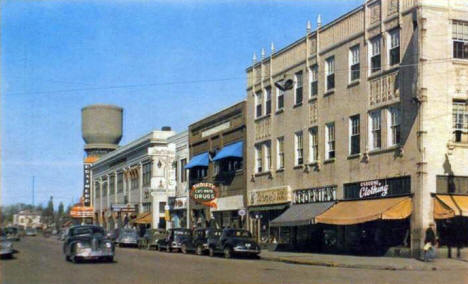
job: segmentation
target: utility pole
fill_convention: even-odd
[[[33,176],[32,179],[32,204],[34,208],[35,202],[35,195],[34,191],[35,183],[35,176]]]

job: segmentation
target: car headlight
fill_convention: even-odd
[[[85,246],[81,243],[77,243],[77,248],[82,248]]]
[[[106,242],[105,245],[107,248],[111,248],[112,247],[112,243],[108,242]]]

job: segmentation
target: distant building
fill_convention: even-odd
[[[24,227],[24,228],[29,227],[37,228],[42,226],[41,219],[41,213],[36,211],[27,210],[23,210],[13,215],[13,225]]]

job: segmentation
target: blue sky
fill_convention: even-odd
[[[189,124],[245,98],[245,70],[251,63],[253,51],[259,55],[262,47],[268,51],[272,41],[278,50],[305,35],[306,21],[310,19],[314,28],[317,15],[321,13],[324,24],[362,4],[362,0],[293,0],[261,1],[234,0],[78,1],[6,1],[1,2],[1,144],[2,189],[0,197],[2,204],[21,202],[30,203],[32,198],[32,177],[35,176],[36,204],[44,203],[53,195],[56,204],[62,200],[65,204],[78,200],[82,190],[82,162],[84,155],[80,120],[81,108],[89,104],[100,103],[116,104],[124,108],[123,145],[153,130],[169,124],[176,131],[185,130]]]

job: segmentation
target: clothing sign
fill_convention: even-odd
[[[293,204],[300,204],[318,202],[325,202],[332,201],[336,200],[336,186],[328,186],[324,187],[305,189],[297,190],[293,192]]]
[[[410,194],[411,190],[410,177],[397,177],[399,178],[394,178],[374,180],[347,184],[344,185],[344,199],[355,199],[378,198],[382,198]]]
[[[87,163],[84,163],[84,183],[83,198],[83,202],[84,206],[89,206],[91,205],[90,198],[90,177],[91,173],[90,170],[91,164]]]

